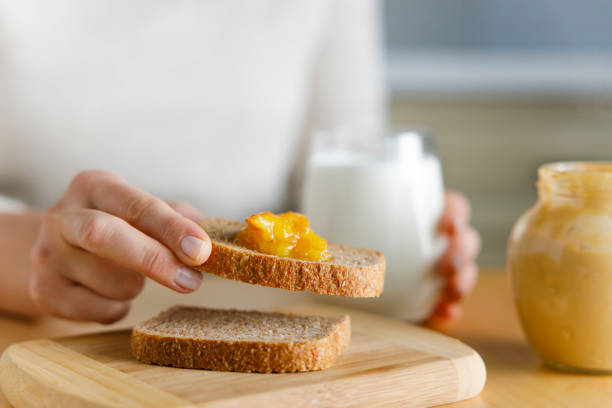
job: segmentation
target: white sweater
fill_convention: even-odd
[[[189,200],[206,215],[239,218],[261,210],[276,210],[289,205],[290,178],[299,168],[305,152],[306,138],[314,128],[382,122],[385,110],[375,0],[263,0],[245,1],[223,0],[0,0],[0,195],[0,212],[11,209],[9,196],[36,207],[47,207],[59,198],[74,175],[84,169],[106,169],[120,174],[134,185],[168,200]]]

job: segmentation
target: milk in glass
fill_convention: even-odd
[[[443,187],[441,165],[433,149],[431,137],[413,132],[391,132],[352,139],[349,133],[338,135],[322,134],[310,155],[305,174],[301,211],[308,217],[315,232],[329,241],[344,245],[380,250],[385,256],[387,264],[384,291],[380,298],[360,299],[326,297],[331,301],[386,314],[413,321],[420,321],[427,317],[437,301],[441,282],[432,267],[444,248],[444,244],[437,232],[437,225],[443,209]]]

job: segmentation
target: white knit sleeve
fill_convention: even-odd
[[[301,190],[309,143],[315,132],[322,129],[353,128],[375,129],[387,124],[387,92],[384,79],[382,44],[379,22],[380,16],[380,2],[376,0],[338,0],[329,2],[330,8],[324,31],[320,39],[319,53],[315,59],[312,74],[310,100],[302,138],[298,147],[290,188],[290,207],[296,207],[300,200]]]
[[[387,94],[384,79],[383,67],[382,38],[379,25],[380,15],[380,3],[376,0],[339,0],[332,3],[334,8],[331,12],[328,20],[327,31],[322,44],[321,52],[314,71],[313,90],[311,102],[311,128],[328,128],[365,126],[370,127],[386,124]]]
[[[1,64],[0,67],[0,213],[15,212],[24,211],[27,207],[24,203],[8,196],[2,193],[2,187],[7,180],[7,174],[12,170],[15,165],[12,155],[12,145],[14,141],[14,135],[12,131],[8,106],[9,106],[8,94],[3,70]],[[2,49],[0,49],[0,64],[2,60]]]
[[[25,211],[27,208],[26,204],[20,201],[4,195],[0,194],[0,213],[13,213]]]

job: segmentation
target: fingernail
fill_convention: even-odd
[[[181,247],[184,253],[191,258],[195,260],[199,260],[202,253],[207,244],[202,240],[193,236],[185,236],[181,241]]]
[[[201,273],[188,268],[183,267],[179,267],[175,275],[174,280],[177,285],[185,289],[190,290],[195,290],[199,288],[201,284],[202,280],[202,275]]]

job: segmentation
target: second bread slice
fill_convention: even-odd
[[[356,297],[372,297],[379,296],[383,290],[385,270],[385,259],[381,252],[371,250],[352,248],[330,243],[328,247],[331,257],[331,261],[319,262],[274,256],[251,250],[234,244],[233,240],[237,232],[246,226],[242,223],[218,218],[204,219],[202,225],[212,240],[212,251],[208,261],[194,269],[215,274],[222,277],[254,284],[298,291],[307,290],[322,294]]]
[[[142,362],[186,368],[200,368],[221,371],[262,372],[287,372],[320,370],[332,365],[341,351],[347,347],[350,341],[350,318],[345,315],[334,318],[317,316],[302,316],[281,313],[214,309],[180,306],[176,306],[155,317],[136,325],[132,331],[131,342],[132,354]]]

